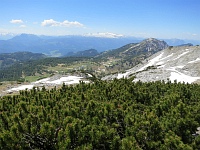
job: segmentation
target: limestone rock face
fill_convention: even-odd
[[[116,77],[117,78],[125,77],[129,78],[129,77],[133,76],[137,77],[134,80],[135,82],[141,80],[139,81],[148,82],[152,81],[165,80],[163,81],[171,80],[173,83],[176,79],[177,82],[194,83],[199,83],[200,79],[200,46],[181,46],[173,47],[171,46],[167,48],[156,53],[150,57],[146,59],[141,63],[131,69],[128,70],[124,73],[118,74],[108,77],[107,78],[107,79]]]

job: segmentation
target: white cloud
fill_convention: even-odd
[[[18,20],[17,20],[12,19],[10,22],[11,23],[16,24],[20,24],[24,22],[20,19]]]
[[[26,28],[26,25],[21,25],[18,27],[22,28]]]
[[[40,24],[43,26],[53,26],[68,27],[81,27],[84,25],[76,21],[69,22],[71,21],[66,20],[62,22],[59,22],[52,19],[48,19],[50,20],[45,20]]]

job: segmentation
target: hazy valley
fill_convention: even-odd
[[[50,77],[58,74],[65,75],[69,75],[77,72],[81,72],[90,73],[97,77],[97,78],[101,78],[107,75],[122,72],[133,67],[152,55],[159,51],[168,47],[166,42],[153,39],[147,39],[137,43],[128,44],[117,49],[110,50],[100,53],[93,49],[71,53],[71,55],[67,57],[48,57],[42,54],[37,54],[29,52],[22,52],[8,53],[0,54],[1,59],[0,74],[0,80],[3,81],[4,89],[7,84],[8,83],[4,81],[12,81],[14,85],[9,87],[15,87],[16,83],[20,84],[32,82],[42,79],[46,77]],[[27,87],[25,85],[24,89]]]
[[[80,72],[90,73],[100,79],[107,80],[118,78],[127,78],[135,76],[134,81],[141,81],[148,82],[162,80],[166,81],[168,80],[180,82],[198,82],[199,74],[198,70],[199,66],[198,59],[199,61],[198,46],[193,46],[190,44],[183,44],[179,46],[169,46],[165,41],[161,41],[156,39],[150,38],[137,43],[128,44],[116,49],[108,50],[103,52],[99,52],[95,49],[91,49],[69,53],[62,57],[50,57],[40,53],[25,52],[5,53],[0,54],[0,79],[2,82],[1,90],[2,89],[1,94],[10,93],[17,90],[11,90],[8,88],[16,88],[17,84],[25,84],[24,89],[26,89],[27,85],[32,82],[60,74],[64,76],[76,74],[76,75],[80,76]],[[34,37],[37,42],[38,37],[31,35],[22,35],[16,38],[19,42],[27,36],[27,40]],[[32,83],[29,87],[38,86],[44,86]],[[54,87],[53,83],[50,87]]]

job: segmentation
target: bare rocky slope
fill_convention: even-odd
[[[170,46],[164,41],[158,40],[154,38],[148,38],[150,39],[146,39],[141,42],[128,44],[124,46],[117,49],[109,50],[102,53],[96,56],[94,59],[95,60],[99,62],[103,62],[105,65],[106,63],[108,64],[106,69],[108,69],[110,73],[122,72],[135,66],[157,52],[158,52]]]
[[[141,63],[131,69],[128,70],[124,73],[120,73],[104,77],[103,80],[109,80],[115,78],[121,78],[125,77],[129,78],[129,77],[133,76],[137,77],[133,80],[136,81],[148,82],[152,81],[165,80],[163,81],[171,80],[173,83],[176,79],[177,82],[194,83],[199,83],[200,81],[200,46],[181,46],[173,47],[171,46],[159,52],[146,59]]]
[[[168,44],[164,41],[158,40],[154,38],[148,38],[138,43],[134,43],[128,44],[124,46],[117,49],[113,49],[113,50],[106,51],[97,56],[97,57],[102,58],[112,57],[116,58],[125,59],[129,59],[131,57],[140,57],[145,58],[150,56],[155,53],[168,47]]]

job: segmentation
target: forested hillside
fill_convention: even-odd
[[[63,85],[61,89],[55,89],[48,90],[35,88],[29,91],[21,91],[19,95],[1,97],[0,102],[0,149],[41,149],[45,150],[62,149],[104,149],[108,150],[111,149],[116,150],[120,149],[127,150],[131,149],[136,150],[151,150],[155,149],[170,150],[196,150],[200,149],[200,136],[193,136],[200,124],[200,86],[196,84],[186,84],[157,81],[152,83],[132,82],[133,79],[115,79],[109,82],[97,80],[94,83],[86,84],[82,82],[78,85],[74,86],[69,86]]]
[[[93,49],[89,49],[87,50],[75,52],[70,52],[65,56],[67,56],[70,57],[68,56],[73,57],[93,57],[99,54],[97,50]]]
[[[54,58],[48,57],[50,58],[46,58],[38,60],[33,60],[24,62],[16,63],[8,67],[0,69],[0,81],[16,81],[22,79],[27,76],[36,76],[34,75],[39,74],[41,75],[45,73],[53,73],[50,71],[48,71],[47,67],[54,67],[58,65],[59,64],[69,65],[74,62],[80,61],[80,62],[84,60],[86,58],[80,57],[70,57],[58,58]]]
[[[14,64],[23,62],[32,60],[36,60],[41,59],[46,57],[48,57],[43,54],[39,53],[23,52],[16,52],[14,53],[4,53],[0,54],[0,69],[8,67],[13,65]]]

